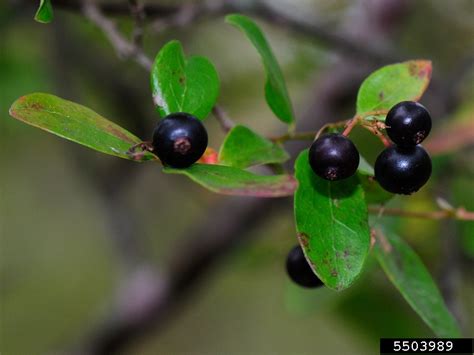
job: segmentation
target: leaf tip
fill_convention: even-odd
[[[37,22],[45,24],[50,23],[53,19],[54,18],[53,9],[50,0],[41,0],[38,8],[33,19]]]
[[[421,79],[425,79],[429,80],[431,79],[432,69],[432,62],[429,60],[416,60],[409,63],[409,71],[411,76],[413,76],[417,77]]]
[[[233,13],[225,16],[225,22],[230,24],[234,24],[237,19],[246,17],[238,13]]]

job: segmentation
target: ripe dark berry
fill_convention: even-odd
[[[359,154],[357,149],[353,143],[346,137],[340,134],[333,134],[324,135],[315,140],[311,146],[309,152],[309,162],[314,172],[323,179],[330,180],[340,180],[352,176],[357,170],[359,163]]]
[[[314,273],[308,263],[301,248],[298,244],[297,246],[293,247],[287,256],[286,265],[287,272],[290,278],[296,283],[301,286],[309,288],[314,288],[318,287],[323,286],[322,282]]]
[[[391,108],[387,115],[385,122],[386,126],[387,126],[386,131],[388,135],[394,143],[400,146],[413,146],[422,142],[429,134],[432,126],[430,114],[424,106],[416,102],[409,101],[405,101],[399,103]]]
[[[205,128],[199,119],[189,114],[185,113],[172,113],[160,121],[154,131],[152,144],[154,153],[159,157],[163,164],[168,165],[174,168],[184,168],[188,167],[197,161],[203,154],[207,148],[208,136]]]
[[[427,182],[430,177],[432,169],[431,160],[428,154],[421,146],[407,147],[392,146],[386,149],[378,156],[374,166],[375,178],[384,189],[390,192],[398,194],[410,194],[417,191]]]

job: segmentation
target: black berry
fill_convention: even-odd
[[[205,128],[199,119],[189,114],[185,113],[172,113],[160,121],[154,131],[152,144],[154,153],[159,157],[163,164],[176,168],[184,168],[188,167],[197,161],[203,154],[207,148],[208,136]]]
[[[385,122],[386,126],[387,126],[386,131],[388,135],[394,143],[400,146],[413,146],[422,142],[429,134],[432,126],[430,114],[424,106],[416,102],[409,101],[405,101],[399,103],[391,108],[387,115]]]
[[[378,156],[374,166],[375,174],[375,178],[384,189],[390,192],[398,194],[410,194],[417,191],[429,180],[432,169],[431,160],[428,154],[421,146],[407,147],[392,146],[386,149]]]
[[[340,134],[333,134],[324,135],[315,140],[311,146],[309,152],[309,162],[314,172],[323,179],[330,180],[340,180],[352,176],[357,170],[359,163],[359,154],[357,149],[353,143],[346,137]]]
[[[314,273],[308,263],[300,246],[298,245],[291,249],[287,257],[286,264],[287,273],[292,280],[299,285],[308,288],[314,288],[318,287],[323,286],[322,282]]]

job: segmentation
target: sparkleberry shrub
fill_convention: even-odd
[[[151,70],[151,94],[160,117],[151,142],[144,142],[133,134],[85,107],[49,94],[35,93],[21,97],[11,107],[10,114],[19,120],[106,154],[139,162],[162,160],[164,172],[184,175],[211,191],[229,195],[264,197],[294,196],[294,215],[299,245],[289,253],[286,266],[290,278],[304,287],[325,286],[329,289],[341,291],[351,286],[363,270],[368,254],[372,253],[401,293],[438,336],[459,337],[458,326],[447,309],[439,292],[425,267],[414,251],[378,217],[376,225],[371,225],[368,214],[374,212],[381,216],[385,210],[378,206],[368,206],[370,201],[387,204],[393,196],[382,189],[399,194],[410,194],[420,189],[431,176],[431,159],[419,144],[429,135],[432,121],[427,110],[416,102],[423,94],[431,79],[432,63],[425,60],[412,60],[383,67],[368,76],[358,90],[355,114],[351,119],[326,125],[317,132],[295,132],[296,118],[281,70],[268,42],[257,24],[246,16],[235,14],[226,17],[226,21],[243,32],[258,50],[266,73],[265,98],[269,107],[278,119],[288,127],[287,132],[279,137],[267,138],[242,125],[237,125],[230,129],[225,123],[226,135],[218,154],[211,147],[207,148],[214,158],[199,160],[206,150],[208,137],[202,122],[212,113],[223,122],[222,110],[216,106],[220,85],[216,69],[207,58],[196,56],[186,57],[179,41],[170,41],[158,52]],[[355,126],[368,129],[388,147],[377,158],[374,169],[359,153],[355,145],[348,137]],[[282,163],[290,158],[283,145],[288,140],[307,139],[312,141],[316,137],[315,141],[295,159],[295,173],[286,170]],[[246,169],[258,165],[268,165],[276,174],[260,175]],[[52,19],[51,7],[42,5],[38,20],[46,22]],[[383,127],[395,145],[391,146],[383,131]],[[380,186],[374,184],[374,175]],[[418,297],[422,293],[430,297]]]

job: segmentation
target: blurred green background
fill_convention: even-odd
[[[17,0],[0,3],[1,36],[0,69],[1,214],[0,277],[0,352],[5,355],[49,353],[70,348],[82,340],[113,307],[115,292],[127,268],[114,240],[107,197],[108,184],[93,183],[98,179],[114,184],[116,174],[134,174],[133,183],[120,185],[119,201],[136,217],[138,241],[147,256],[158,268],[165,265],[184,233],[213,213],[212,207],[223,197],[212,194],[182,177],[162,174],[157,164],[136,164],[100,154],[25,125],[8,117],[8,106],[21,95],[42,90],[84,104],[147,140],[157,120],[152,104],[147,73],[132,62],[119,60],[101,32],[77,13],[55,9],[55,21],[47,26],[33,21],[34,7]],[[389,282],[371,258],[361,279],[349,290],[338,294],[327,289],[303,290],[290,283],[283,268],[287,251],[296,243],[291,204],[271,215],[211,271],[164,326],[131,344],[124,354],[376,354],[380,337],[426,337],[433,336]],[[221,16],[158,34],[148,32],[144,48],[153,56],[168,39],[181,39],[187,53],[206,55],[216,64],[222,83],[220,102],[234,120],[270,135],[283,132],[284,128],[272,115],[263,98],[264,75],[256,52],[239,32],[225,24]],[[412,3],[395,31],[390,34],[391,46],[405,58],[427,58],[433,61],[435,79],[441,83],[459,68],[459,60],[474,53],[474,2],[470,0],[420,0]],[[465,336],[474,336],[474,315],[472,271],[474,250],[473,223],[451,223],[394,218],[386,218],[417,251],[436,279],[443,279],[447,245],[458,247],[455,296],[461,306]],[[340,57],[329,46],[260,21],[283,68],[298,117],[303,115],[312,101],[312,89]],[[435,176],[421,192],[409,198],[394,198],[393,206],[422,210],[436,209],[435,198],[442,195],[454,205],[474,209],[474,153],[472,148],[435,158]],[[285,12],[316,21],[335,31],[343,31],[350,18],[359,16],[357,11],[368,11],[375,1],[283,0],[271,2]],[[444,95],[456,95],[455,103],[442,113],[433,112],[435,131],[458,120],[474,120],[473,67]],[[217,149],[223,137],[215,120],[206,120],[211,146]],[[376,143],[360,133],[358,143],[372,160],[378,152],[368,145]],[[118,18],[120,29],[129,34],[132,23],[126,16]],[[341,111],[351,113],[354,106],[354,93]],[[347,117],[329,117],[325,120],[339,120]]]

